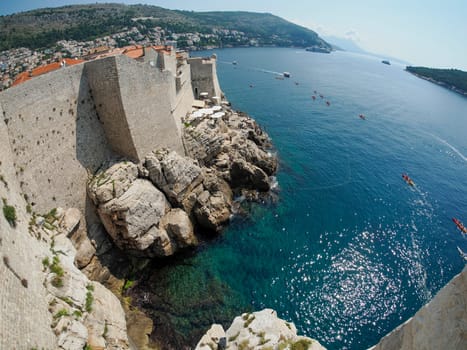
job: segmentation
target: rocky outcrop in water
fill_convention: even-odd
[[[236,318],[226,332],[221,325],[214,324],[201,339],[196,346],[196,350],[220,350],[249,349],[253,350],[274,349],[294,349],[325,350],[318,341],[305,337],[297,335],[297,331],[294,324],[285,321],[277,317],[277,313],[271,309],[264,309],[264,310],[252,313],[246,313]]]
[[[166,149],[157,149],[147,155],[141,164],[135,164],[129,161],[123,161],[103,166],[101,170],[90,179],[88,186],[88,193],[95,205],[99,216],[112,241],[124,252],[137,257],[162,257],[171,255],[181,249],[198,245],[199,240],[194,232],[220,232],[228,222],[233,212],[234,195],[268,192],[271,187],[271,178],[277,167],[277,158],[267,150],[271,147],[268,137],[253,120],[245,115],[237,113],[225,106],[220,118],[197,118],[188,117],[185,123],[184,140],[187,157]],[[85,254],[80,265],[85,264],[87,259]]]

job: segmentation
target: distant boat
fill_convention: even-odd
[[[314,46],[304,49],[309,52],[326,53],[331,53],[331,49],[324,47],[317,46]]]
[[[460,222],[461,221],[455,218],[452,218],[452,220],[456,225],[462,233],[467,233],[467,228]]]
[[[237,61],[233,61],[232,63],[233,65],[237,65]]]
[[[288,72],[283,72],[283,76],[287,78],[290,78],[290,73]]]
[[[366,119],[365,115],[361,114],[359,116],[362,120],[366,120]]]
[[[383,64],[390,65],[392,64],[387,60],[383,60],[381,61]]]
[[[328,101],[326,101],[327,106],[330,106],[330,102]]]

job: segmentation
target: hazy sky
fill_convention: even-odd
[[[172,9],[179,9],[200,11],[221,10],[240,10],[272,13],[316,31],[321,35],[332,35],[354,39],[359,46],[368,51],[399,58],[417,65],[445,68],[456,68],[467,70],[467,0],[318,0],[287,1],[269,0],[199,0],[116,0],[127,4],[146,3]],[[42,7],[53,7],[67,4],[78,3],[113,2],[114,1],[66,0],[0,0],[0,15]]]

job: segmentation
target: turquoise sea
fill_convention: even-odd
[[[300,333],[317,339],[328,349],[366,349],[395,327],[410,317],[465,266],[456,248],[467,251],[467,240],[450,219],[455,216],[467,224],[467,98],[408,74],[400,64],[384,65],[377,58],[342,52],[327,55],[296,49],[262,48],[217,50],[195,54],[218,54],[218,75],[222,88],[233,107],[251,115],[270,134],[280,160],[277,203],[251,204],[249,217],[236,217],[223,235],[205,244],[195,253],[153,266],[153,272],[137,288],[143,308],[150,309],[158,327],[172,334],[174,348],[185,342],[193,344],[212,322],[230,323],[235,315],[268,307],[277,310],[280,317],[294,322]],[[407,173],[417,184],[412,188],[403,181],[401,173]],[[275,79],[284,71],[290,72],[290,79]]]

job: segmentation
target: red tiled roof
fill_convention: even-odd
[[[137,58],[144,56],[144,49],[141,47],[136,47],[131,49],[127,49],[122,53],[125,55],[130,58],[136,59]]]
[[[61,68],[61,63],[64,61],[67,66],[75,65],[84,62],[84,60],[79,60],[75,59],[65,58],[59,62],[55,62],[42,66],[33,69],[31,73],[27,72],[23,72],[18,75],[12,85],[15,86],[32,78]]]

